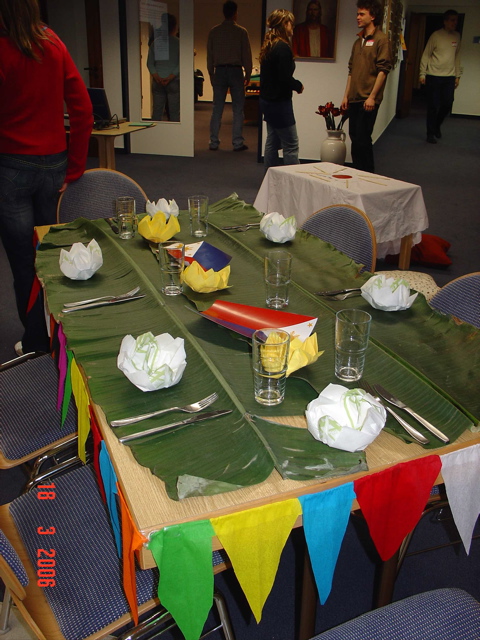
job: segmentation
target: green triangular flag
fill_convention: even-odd
[[[214,532],[209,520],[204,520],[174,525],[153,533],[148,544],[160,572],[158,595],[162,604],[171,614],[187,640],[199,640],[213,602],[212,538]]]

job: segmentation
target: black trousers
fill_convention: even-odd
[[[363,102],[357,102],[353,103],[349,103],[349,133],[351,141],[351,147],[352,159],[354,168],[365,171],[374,173],[374,162],[372,140],[372,134],[378,111],[379,105],[376,105],[372,111],[365,111]]]
[[[439,132],[442,123],[451,110],[453,105],[455,88],[455,76],[445,76],[447,77],[427,75],[425,84],[427,96],[427,136],[433,136]]]

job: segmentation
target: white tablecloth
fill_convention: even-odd
[[[422,192],[420,186],[330,163],[317,163],[270,168],[263,181],[254,203],[255,208],[264,213],[276,211],[285,216],[295,215],[299,227],[311,215],[324,207],[334,204],[350,204],[364,211],[371,221],[375,230],[377,242],[377,258],[383,258],[386,254],[399,254],[401,238],[413,234],[413,245],[421,241],[421,234],[428,226],[428,219]],[[335,178],[334,174],[350,178]]]

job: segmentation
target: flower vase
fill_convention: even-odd
[[[345,134],[343,130],[327,130],[327,139],[325,139],[321,145],[320,155],[322,162],[329,162],[340,165],[344,164],[346,156]]]

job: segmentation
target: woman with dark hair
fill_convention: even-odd
[[[278,150],[283,149],[283,165],[299,164],[298,154],[299,148],[298,138],[293,110],[292,95],[293,90],[300,94],[304,91],[302,83],[293,77],[295,66],[290,42],[294,27],[294,17],[292,13],[283,9],[279,9],[272,12],[268,18],[267,23],[269,30],[265,36],[259,58],[261,66],[260,75],[260,104],[264,119],[267,125],[267,137],[264,156],[265,169],[280,164]]]
[[[18,312],[22,323],[26,324],[27,307],[34,276],[34,251],[32,243],[34,226],[56,223],[56,209],[59,193],[65,190],[68,183],[77,180],[84,172],[93,120],[92,105],[84,83],[65,46],[54,32],[41,22],[37,0],[0,0],[0,235],[12,270]],[[23,348],[28,350],[45,349],[45,345],[25,332]],[[65,103],[70,121],[70,135],[68,153],[64,121]],[[15,349],[20,352],[22,345],[18,342]]]

